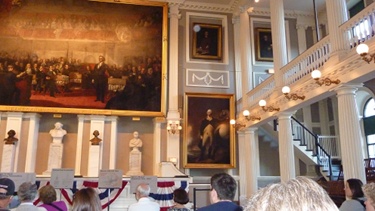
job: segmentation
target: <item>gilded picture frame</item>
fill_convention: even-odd
[[[256,61],[262,61],[269,62],[273,62],[273,57],[272,38],[271,29],[269,28],[256,28],[255,31],[255,36],[256,44],[255,42],[256,50],[255,54],[256,56]]]
[[[4,97],[0,92],[0,99],[11,99],[6,101],[0,101],[0,111],[35,112],[113,115],[122,116],[166,116],[166,87],[168,36],[168,4],[163,2],[127,1],[106,1],[81,1],[70,5],[66,2],[56,4],[52,1],[37,2],[33,5],[22,4],[15,8],[10,8],[10,12],[2,11],[0,19],[3,29],[0,33],[0,42],[3,43],[0,48],[0,62],[5,71],[0,71],[0,88],[3,92],[9,83],[4,81],[8,72],[8,65],[12,65],[17,68],[16,88],[18,93],[14,92]],[[44,76],[44,82],[53,78],[54,82],[46,82],[37,89],[38,81],[36,75],[25,70],[26,63],[40,63],[41,71],[47,75],[51,64],[56,73],[52,76]],[[101,55],[107,67],[102,76],[107,78],[104,86],[105,92],[104,97],[97,99],[100,91],[96,86],[96,80],[92,76],[99,65]],[[155,88],[147,88],[146,76],[147,72],[151,72],[148,80]],[[70,69],[65,75],[62,67],[69,63]],[[93,78],[85,78],[86,68]],[[65,7],[69,7],[70,13],[65,13]],[[132,74],[133,66],[137,70]],[[20,62],[25,63],[21,68]]]
[[[186,93],[185,96],[184,124],[183,155],[183,164],[184,168],[235,168],[236,164],[235,157],[235,129],[231,126],[229,121],[234,118],[234,95],[230,94],[215,94],[193,93]]]
[[[222,26],[215,24],[197,23],[193,23],[193,27],[192,31],[193,35],[192,44],[192,58],[197,59],[203,59],[222,60]]]

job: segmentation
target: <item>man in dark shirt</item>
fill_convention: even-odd
[[[200,211],[241,211],[244,209],[232,202],[235,196],[235,195],[237,188],[237,184],[233,177],[226,173],[219,173],[214,175],[211,178],[211,183],[210,200],[212,204],[201,208],[197,210]]]
[[[94,85],[96,92],[96,100],[94,101],[100,101],[104,103],[106,90],[107,90],[108,82],[108,65],[104,63],[106,61],[105,60],[104,56],[99,56],[99,63],[95,65],[93,73],[93,79]]]

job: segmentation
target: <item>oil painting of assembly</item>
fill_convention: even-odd
[[[82,108],[152,111],[160,111],[162,84],[162,34],[163,12],[161,7],[127,5],[127,7],[111,4],[98,3],[85,1],[59,1],[25,0],[18,6],[7,8],[3,5],[0,20],[2,27],[0,31],[0,89],[5,91],[0,92],[0,105],[47,107]],[[61,12],[70,10],[70,13]]]

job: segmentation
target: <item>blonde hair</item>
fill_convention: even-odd
[[[374,208],[375,206],[375,183],[368,183],[363,186],[363,191],[366,197],[371,199],[372,203],[371,204]]]
[[[247,205],[244,210],[247,211],[294,211],[338,211],[337,207],[330,198],[326,191],[318,184],[314,181],[308,178],[304,177],[298,177],[283,183],[272,184],[260,190],[249,200]]]
[[[102,209],[100,200],[98,195],[94,189],[89,187],[81,189],[74,194],[72,211],[101,211]]]

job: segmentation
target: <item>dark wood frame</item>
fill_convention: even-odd
[[[230,125],[229,120],[234,118],[234,95],[230,94],[214,94],[192,93],[186,93],[185,96],[184,130],[183,151],[183,164],[184,168],[235,168],[235,128]],[[208,154],[202,155],[200,146],[202,142],[201,133],[202,122],[206,117],[206,113],[208,109],[212,109],[212,117],[216,119],[215,124],[212,146],[212,155],[210,159]]]
[[[255,60],[258,61],[273,62],[272,40],[272,35],[271,30],[270,28],[256,28],[255,31],[255,35],[256,41],[255,45],[256,49],[255,56],[256,54]],[[268,40],[266,41],[262,38],[266,36]]]
[[[192,44],[192,58],[197,59],[204,59],[221,60],[222,58],[222,27],[221,25],[201,23],[193,23],[193,27],[192,31],[193,35]],[[204,41],[205,33],[207,32],[209,37],[208,42],[210,43],[209,47],[209,51],[205,51],[200,48],[200,45],[205,42]]]

